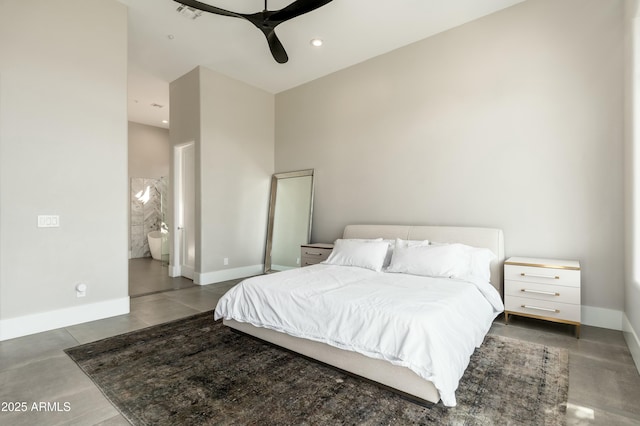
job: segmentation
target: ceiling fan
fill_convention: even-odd
[[[239,13],[226,10],[195,0],[173,0],[186,6],[206,12],[219,15],[245,19],[262,31],[266,38],[271,52],[275,60],[280,64],[288,62],[288,56],[282,44],[275,33],[276,26],[286,21],[314,10],[332,1],[333,0],[297,0],[285,7],[279,10],[271,11],[267,10],[267,0],[264,1],[264,11],[249,14]]]

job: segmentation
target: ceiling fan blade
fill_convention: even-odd
[[[282,64],[288,62],[288,56],[282,44],[276,35],[275,31],[271,30],[272,31],[264,31],[269,47],[273,57],[278,63]]]
[[[270,15],[269,20],[282,22],[310,12],[331,2],[333,0],[297,0],[284,8],[274,12]]]
[[[230,11],[220,8],[195,0],[173,0],[176,2],[195,9],[214,14],[245,19],[262,31],[266,38],[271,52],[276,62],[282,64],[288,62],[288,56],[282,44],[278,38],[274,30],[277,25],[285,21],[312,11],[331,2],[333,0],[297,0],[282,9],[275,11],[270,11],[266,10],[267,3],[265,0],[265,11],[249,14],[245,14]]]
[[[196,9],[214,14],[226,16],[246,19],[246,15],[234,12],[233,12],[203,3],[199,1],[193,0],[173,0],[176,2]]]

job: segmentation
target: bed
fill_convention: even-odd
[[[503,233],[500,229],[438,226],[373,225],[348,225],[334,250],[337,261],[248,279],[231,289],[219,301],[214,314],[216,320],[222,318],[226,326],[386,386],[419,401],[442,402],[447,406],[455,406],[455,390],[475,348],[481,344],[494,319],[504,308],[501,301],[504,254]],[[477,249],[491,253],[485,278],[452,275],[448,278],[401,270],[401,254],[431,253],[460,247]],[[380,251],[381,243],[396,244],[394,251],[387,253],[383,270],[346,264],[339,258],[347,246]],[[398,299],[402,305],[390,303],[390,299]],[[330,328],[331,333],[318,327]]]

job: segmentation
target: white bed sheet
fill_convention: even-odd
[[[455,391],[475,348],[480,346],[494,319],[504,308],[496,290],[488,283],[425,277],[403,274],[376,272],[361,268],[319,264],[312,266],[246,279],[228,291],[218,302],[214,315],[215,319],[230,319],[286,333],[293,336],[321,342],[409,368],[421,377],[432,382],[438,390],[444,406],[456,406]]]

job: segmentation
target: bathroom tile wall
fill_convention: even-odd
[[[159,230],[166,214],[166,204],[167,186],[165,178],[156,179],[146,178],[132,178],[130,184],[130,224],[131,228],[130,237],[130,246],[131,258],[150,257],[150,252],[147,239],[147,234],[152,231]]]

